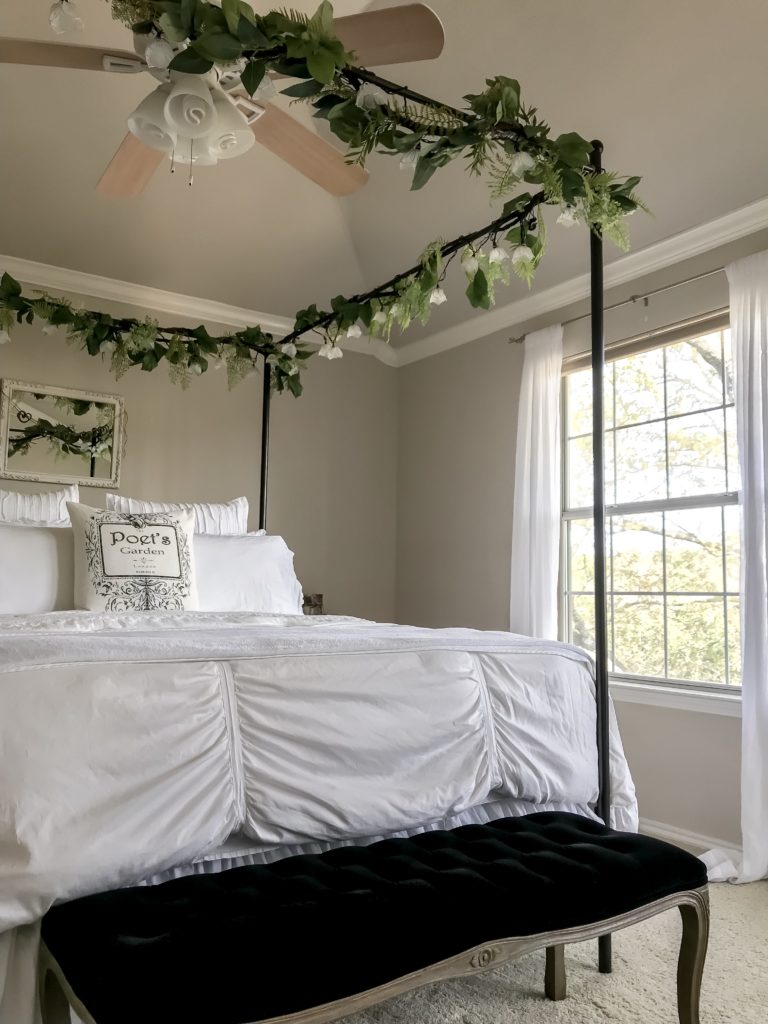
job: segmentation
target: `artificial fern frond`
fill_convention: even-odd
[[[143,21],[153,21],[157,15],[151,0],[108,0],[111,5],[112,15],[114,19],[119,21],[129,27]]]
[[[457,130],[465,125],[465,121],[449,109],[438,105],[430,106],[419,104],[392,96],[389,101],[394,110],[404,119],[433,134],[442,134]]]
[[[304,26],[308,25],[310,20],[310,16],[304,12],[298,11],[292,8],[280,7],[282,8],[275,8],[273,12],[280,15],[284,18],[288,20]]]

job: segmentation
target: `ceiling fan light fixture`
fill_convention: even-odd
[[[213,151],[207,138],[192,137],[179,135],[177,139],[175,148],[173,152],[173,163],[197,166],[214,166],[218,161],[218,157]]]
[[[165,108],[169,93],[168,87],[160,86],[147,96],[128,118],[128,127],[131,133],[148,146],[169,153],[173,151],[177,143],[177,134],[168,123],[165,116]]]
[[[211,150],[218,159],[230,159],[241,155],[248,151],[255,143],[255,137],[249,126],[246,116],[222,93],[215,97],[214,103],[217,116],[216,125],[208,137]]]
[[[216,111],[210,87],[205,81],[195,76],[183,75],[172,86],[165,103],[165,118],[170,128],[179,134],[191,138],[201,138],[208,135],[216,125]]]

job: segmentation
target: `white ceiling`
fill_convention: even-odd
[[[148,91],[147,76],[113,76],[89,72],[0,66],[0,196],[1,252],[285,315],[310,302],[375,284],[413,262],[426,242],[481,226],[493,216],[485,188],[456,165],[440,171],[421,193],[411,193],[395,158],[372,157],[369,186],[350,199],[334,200],[262,148],[236,160],[196,171],[194,188],[161,169],[142,198],[116,201],[97,196],[93,186],[125,131],[125,117]],[[604,140],[606,164],[622,172],[644,175],[641,192],[655,214],[632,219],[633,244],[642,247],[768,195],[768,134],[766,126],[768,6],[764,0],[645,0],[644,4],[607,0],[432,0],[446,30],[446,50],[437,61],[383,69],[383,74],[451,103],[482,87],[484,77],[502,73],[521,80],[524,100],[535,104],[557,132],[571,130]],[[546,288],[585,271],[585,233],[551,227],[549,250],[533,288]],[[11,0],[0,7],[0,35],[50,39],[47,1]],[[111,21],[106,0],[79,0],[87,28],[77,42],[130,47],[129,32]],[[457,279],[449,282],[449,302],[434,312],[430,332],[472,316]],[[339,14],[392,4],[342,0],[335,5]],[[507,302],[527,293],[526,286],[517,282],[498,300]],[[294,0],[293,6],[311,10],[315,2]]]

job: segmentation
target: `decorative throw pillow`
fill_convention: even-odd
[[[60,489],[41,492],[27,493],[0,489],[0,521],[8,523],[18,523],[27,525],[38,524],[61,526],[70,526],[66,505],[68,501],[79,502],[79,487],[75,484]]]
[[[124,513],[98,509],[75,503],[68,503],[75,541],[75,607],[94,611],[169,610],[197,609],[193,554],[194,515],[192,511],[173,515],[166,513]]]
[[[175,514],[186,511],[195,512],[195,532],[199,534],[216,535],[243,535],[247,533],[247,525],[249,510],[249,504],[246,497],[240,497],[227,502],[168,503],[138,499],[109,492],[105,496],[106,508],[124,513],[161,512]]]

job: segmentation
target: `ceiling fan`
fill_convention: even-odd
[[[255,103],[237,84],[236,75],[228,83],[224,75],[212,92],[224,91],[240,113],[236,129],[247,125],[257,141],[335,197],[349,195],[362,187],[370,176],[363,167],[346,163],[343,153],[283,110],[258,97]],[[428,6],[416,3],[334,19],[334,31],[347,51],[353,52],[361,66],[368,67],[432,59],[442,52],[445,37],[440,19]],[[151,72],[165,82],[169,76],[149,67],[137,46],[137,52],[55,42],[0,38],[0,63],[5,63],[122,73]],[[145,143],[136,117],[153,98],[153,92],[129,118],[129,130],[97,184],[98,191],[108,197],[127,197],[140,195],[169,151]],[[194,156],[194,139],[188,152],[175,152],[175,160],[194,164],[207,162]],[[172,81],[156,90],[167,111],[174,85]],[[229,133],[230,153],[219,152],[219,156],[236,155],[249,146],[243,145],[236,151],[235,131]]]

